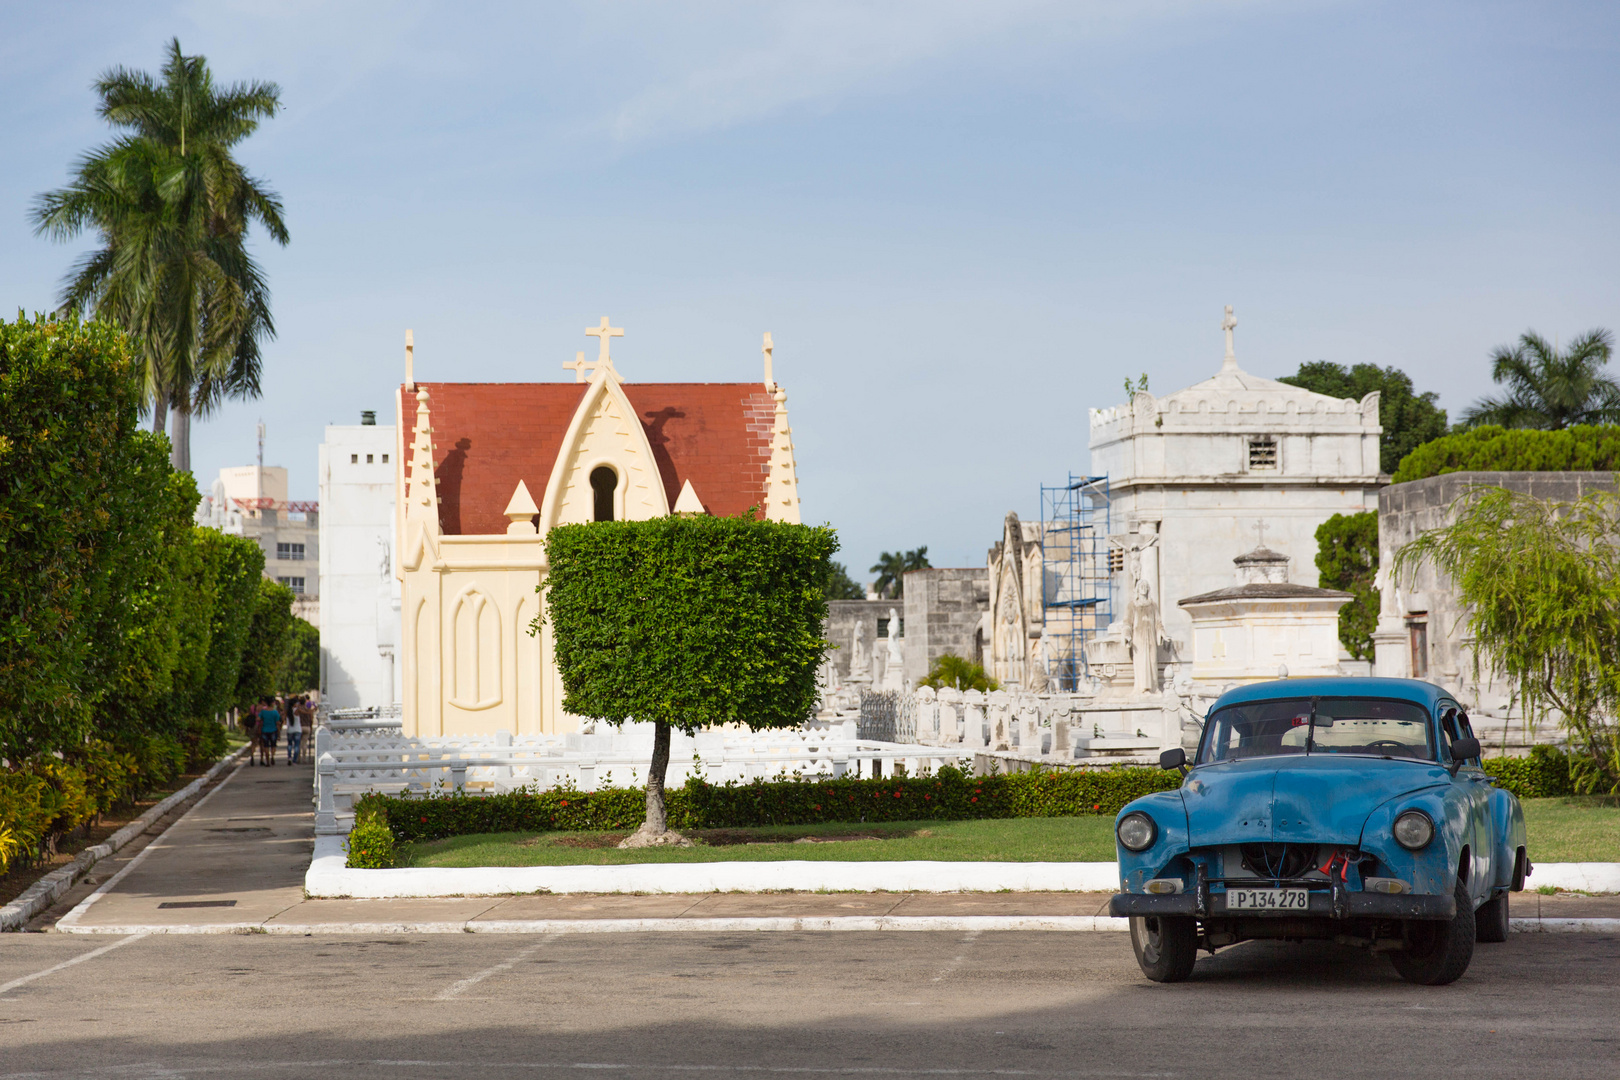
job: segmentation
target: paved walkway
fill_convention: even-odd
[[[310,767],[239,766],[159,838],[131,856],[105,862],[35,927],[80,933],[319,933],[785,929],[970,929],[979,919],[1016,920],[1001,929],[1116,929],[1106,917],[1107,894],[1066,892],[926,893],[717,893],[690,895],[535,895],[382,900],[304,899],[303,882],[314,846]],[[1620,897],[1543,896],[1529,891],[1512,897],[1515,920],[1620,919]]]

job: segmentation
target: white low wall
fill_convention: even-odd
[[[608,866],[495,867],[352,870],[345,867],[344,837],[324,836],[316,839],[315,856],[306,875],[305,892],[312,897],[393,898],[537,893],[680,893],[792,891],[976,892],[1033,891],[1116,892],[1120,886],[1116,862],[951,862],[917,861],[869,862],[805,861],[662,863]],[[1620,892],[1620,863],[1575,863],[1536,865],[1531,883],[1594,892]]]

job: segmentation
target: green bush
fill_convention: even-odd
[[[392,868],[394,861],[394,836],[389,826],[386,811],[373,800],[362,799],[356,809],[354,824],[346,842],[348,857],[346,864],[349,868],[377,869]]]
[[[671,828],[728,828],[844,822],[1112,815],[1135,797],[1180,786],[1180,775],[1166,770],[1136,767],[1019,773],[977,777],[947,766],[936,775],[910,778],[764,781],[716,785],[693,779],[665,796]],[[644,821],[645,803],[638,789],[612,788],[586,793],[570,787],[541,790],[528,789],[488,796],[440,791],[417,797],[368,794],[359,801],[356,817],[380,814],[398,842],[419,842],[475,833],[607,830],[633,830]]]
[[[999,689],[999,684],[987,674],[981,665],[950,653],[941,655],[932,668],[918,683],[919,687],[927,686],[936,689],[951,688],[989,692]]]
[[[1620,425],[1579,425],[1560,430],[1510,429],[1487,425],[1443,436],[1415,448],[1400,462],[1391,482],[1401,483],[1459,471],[1620,471]]]
[[[1539,745],[1532,748],[1529,756],[1524,758],[1497,757],[1482,759],[1483,770],[1493,778],[1497,786],[1506,789],[1521,799],[1564,796],[1575,793],[1570,774],[1570,761],[1565,753],[1551,746]]]
[[[185,771],[193,773],[202,771],[226,754],[228,747],[227,733],[223,724],[210,718],[198,718],[188,721],[179,734],[179,741],[185,752]]]
[[[1334,514],[1315,531],[1318,553],[1315,560],[1321,587],[1349,592],[1355,597],[1339,610],[1339,639],[1350,654],[1358,660],[1373,660],[1372,634],[1376,626],[1380,605],[1379,594],[1373,583],[1377,573],[1379,560],[1377,513],[1367,511],[1355,514]]]

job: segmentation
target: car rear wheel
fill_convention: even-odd
[[[1476,941],[1487,943],[1499,943],[1507,941],[1509,930],[1509,894],[1506,890],[1495,894],[1492,899],[1478,909],[1476,913]]]
[[[1133,948],[1143,974],[1151,980],[1161,982],[1183,981],[1190,976],[1196,960],[1198,940],[1196,918],[1184,916],[1148,916],[1130,918],[1130,928]]]
[[[1471,897],[1460,880],[1455,887],[1456,915],[1449,921],[1414,921],[1408,924],[1409,949],[1389,954],[1393,964],[1403,980],[1422,985],[1444,985],[1455,981],[1465,972],[1472,958],[1476,935],[1476,919]]]

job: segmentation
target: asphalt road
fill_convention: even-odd
[[[1141,980],[1121,933],[1015,933],[476,935],[405,938],[283,938],[264,935],[120,938],[30,934],[0,938],[0,987],[76,958],[89,957],[0,992],[0,1077],[148,1077],[541,1078],[612,1074],[639,1077],[796,1075],[1137,1077],[1620,1077],[1620,937],[1516,933],[1506,945],[1481,946],[1469,974],[1450,988],[1418,988],[1399,982],[1386,962],[1336,947],[1248,943],[1201,961],[1192,982],[1166,987]]]

